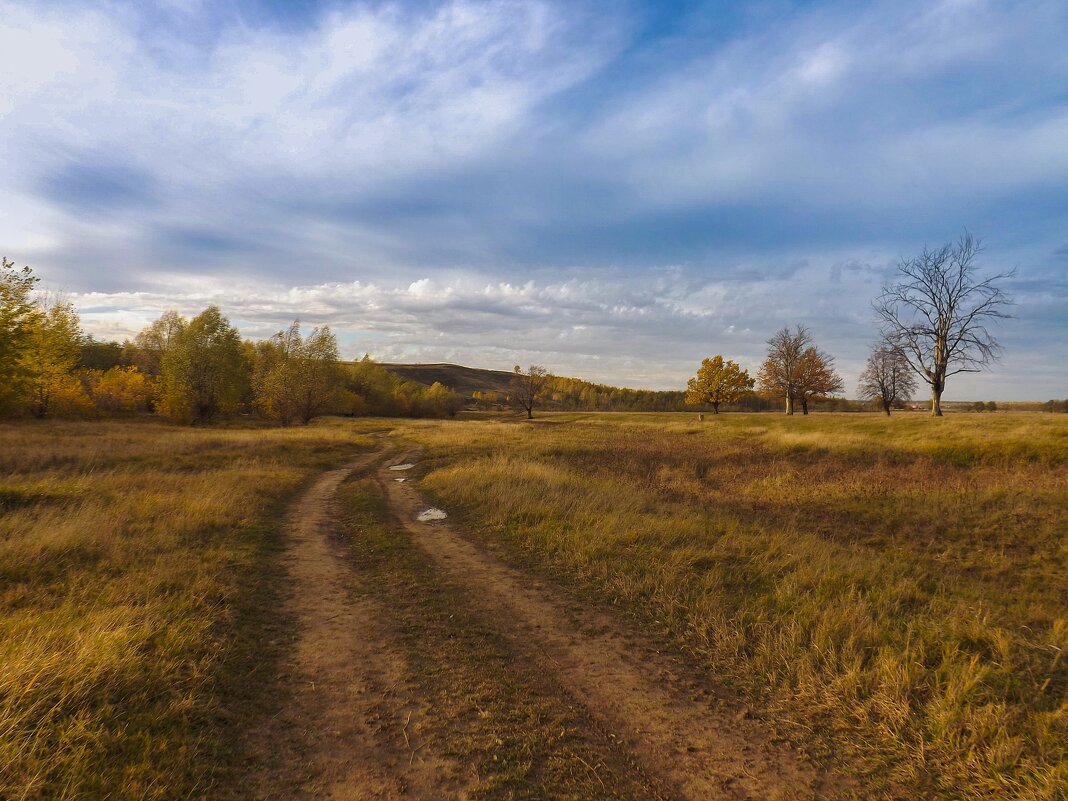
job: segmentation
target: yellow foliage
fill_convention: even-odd
[[[85,371],[84,378],[93,402],[100,411],[109,413],[132,412],[146,412],[151,410],[156,387],[154,380],[133,366],[112,368],[106,371]]]

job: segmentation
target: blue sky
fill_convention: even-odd
[[[335,327],[347,357],[369,352],[386,361],[448,361],[506,369],[517,361],[542,363],[559,373],[636,386],[679,387],[704,355],[722,353],[756,369],[767,337],[784,324],[807,323],[821,346],[836,356],[851,391],[876,332],[869,302],[901,258],[970,230],[985,241],[984,268],[1015,269],[1016,318],[1000,328],[1006,357],[987,374],[954,378],[947,397],[1012,399],[1068,397],[1062,350],[1068,328],[1068,5],[1062,2],[559,2],[284,3],[280,0],[34,3],[0,1],[0,175],[0,253],[33,266],[51,287],[71,294],[88,329],[102,336],[127,337],[168,307],[190,313],[216,302],[251,336],[269,335],[295,317]]]

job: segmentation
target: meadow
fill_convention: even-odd
[[[392,431],[376,442],[422,446],[420,486],[465,532],[592,603],[614,605],[651,632],[666,633],[691,660],[746,700],[752,711],[816,758],[859,778],[859,784],[884,798],[1067,799],[1068,789],[1068,416],[1032,413],[923,415],[818,414],[813,416],[559,413],[528,422],[509,415],[469,415],[459,420],[328,419],[306,427],[280,428],[254,424],[192,428],[150,420],[0,424],[0,799],[143,799],[240,797],[241,729],[271,706],[273,661],[287,645],[263,634],[278,629],[284,511],[309,477],[375,446],[374,432]],[[434,595],[403,602],[430,621]],[[440,580],[429,574],[419,582],[441,595]]]
[[[398,432],[423,444],[434,465],[423,481],[439,502],[487,540],[503,541],[530,565],[575,584],[603,602],[621,605],[650,626],[670,632],[681,646],[817,758],[833,762],[885,797],[1068,799],[1068,469],[1068,417],[1032,414],[924,416],[824,415],[789,418],[771,415],[621,415],[560,414],[524,425],[488,419],[448,425],[408,423]]]
[[[370,442],[344,423],[328,422],[307,428],[190,428],[150,421],[51,423],[0,424],[0,799],[140,799],[217,797],[212,792],[240,756],[234,751],[241,703],[265,668],[270,649],[256,639],[258,614],[273,607],[280,522],[286,501],[310,474],[366,448]]]

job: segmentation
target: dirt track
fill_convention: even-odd
[[[613,616],[584,606],[484,551],[447,522],[417,523],[416,518],[427,506],[419,496],[417,481],[396,482],[387,465],[400,461],[419,461],[414,451],[377,468],[377,479],[392,515],[447,580],[461,584],[491,623],[513,643],[517,652],[547,674],[601,728],[589,736],[609,739],[611,746],[634,761],[660,795],[682,799],[818,799],[851,796],[850,788],[821,774],[775,741],[770,732],[683,663],[665,654]],[[251,737],[259,758],[253,781],[257,798],[391,799],[396,798],[465,798],[478,787],[461,787],[449,779],[458,773],[432,748],[422,750],[409,740],[409,721],[423,712],[408,694],[408,667],[389,630],[379,624],[373,601],[352,595],[353,570],[329,538],[333,498],[341,482],[355,470],[372,469],[370,455],[348,467],[323,474],[292,510],[287,566],[291,584],[290,609],[299,634],[288,676],[290,691],[281,713]],[[617,797],[610,787],[603,797]]]
[[[401,653],[390,642],[389,633],[380,627],[372,603],[352,598],[348,568],[328,538],[337,487],[353,472],[367,467],[377,455],[371,454],[347,466],[322,474],[293,507],[288,521],[289,545],[285,560],[290,584],[286,610],[295,620],[298,638],[285,678],[289,694],[280,714],[250,736],[257,763],[250,781],[255,799],[443,799],[438,783],[439,767],[432,759],[411,760],[405,729],[397,724],[397,717],[414,712],[406,698],[406,667]]]

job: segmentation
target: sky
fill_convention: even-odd
[[[282,0],[169,0],[158,2],[0,2],[0,252],[76,303],[86,330],[101,338],[128,338],[168,308],[192,315],[213,302],[249,337],[266,337],[298,317],[305,327],[330,324],[347,359],[369,353],[380,361],[447,362],[499,369],[538,362],[556,373],[625,386],[679,389],[703,357],[719,353],[756,372],[769,336],[784,325],[806,324],[820,347],[834,356],[850,396],[878,330],[870,302],[903,259],[971,232],[986,244],[979,265],[987,274],[1015,270],[1004,286],[1015,299],[1014,317],[998,327],[1004,358],[985,373],[951,378],[946,399],[1041,400],[1068,397],[1068,3],[969,0],[853,2],[669,2],[545,0],[287,3]]]

